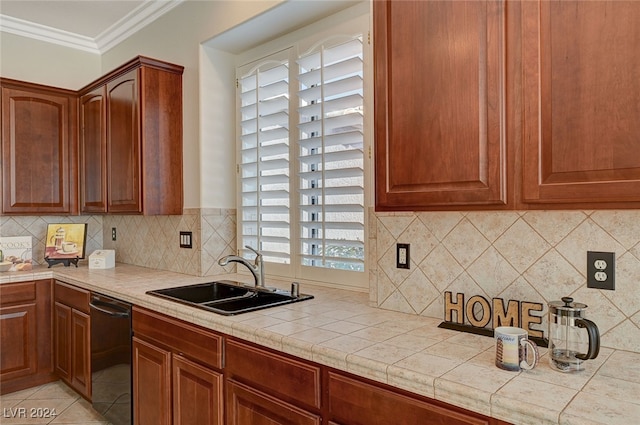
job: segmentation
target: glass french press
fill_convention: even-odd
[[[583,370],[585,361],[596,358],[599,352],[600,344],[600,337],[598,328],[595,323],[585,318],[584,315],[587,305],[575,302],[572,297],[564,297],[559,301],[549,302],[549,352],[550,364],[553,369],[563,372],[573,372]]]

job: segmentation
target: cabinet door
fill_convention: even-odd
[[[76,104],[73,96],[28,86],[23,88],[2,86],[2,212],[10,214],[69,214],[77,212],[77,191],[75,187],[77,168],[75,163],[77,151],[75,145]]]
[[[102,86],[80,98],[80,155],[81,211],[88,213],[107,213],[107,178],[106,169],[107,165],[106,150],[106,87]]]
[[[0,308],[0,339],[2,343],[0,347],[0,381],[6,381],[35,374],[37,372],[38,346],[36,320],[36,302],[28,304],[4,307]]]
[[[157,69],[154,67],[142,66],[140,70],[141,116],[142,151],[141,156],[142,193],[144,213],[150,215],[183,214],[183,158],[182,135],[182,75],[174,70]]]
[[[640,73],[640,64],[637,53],[640,42],[640,3],[632,1],[584,1],[538,2],[529,1],[521,3],[522,11],[524,114],[523,141],[523,198],[526,203],[588,203],[595,207],[602,202],[621,202],[640,201]]]
[[[289,425],[293,424],[300,425],[321,425],[321,417],[284,402],[276,398],[233,380],[227,380],[226,385],[226,393],[227,425],[244,425],[248,424],[255,425]]]
[[[338,423],[353,425],[385,424],[404,425],[413,425],[417,424],[426,425],[487,425],[492,423],[490,418],[471,412],[435,401],[431,403],[425,402],[351,378],[330,372],[329,377],[329,405],[330,419]]]
[[[179,355],[173,355],[173,425],[223,425],[223,381],[222,374],[213,371],[197,364]]]
[[[139,95],[137,70],[133,70],[119,77],[107,84],[107,164],[108,186],[108,212],[117,212],[138,213],[142,212],[141,197],[140,158],[140,138]]]
[[[73,309],[71,319],[71,354],[72,362],[71,385],[84,396],[90,399],[91,395],[90,338],[90,316],[80,311]]]
[[[460,206],[504,206],[506,202],[506,156],[504,111],[505,5],[500,1],[389,1],[374,1],[375,103],[376,209],[381,211],[438,209]]]
[[[59,377],[68,382],[71,382],[71,373],[72,369],[71,362],[71,308],[63,304],[56,302],[54,306],[54,364],[55,370]]]
[[[139,425],[171,425],[172,420],[171,405],[171,353],[137,338],[133,336],[133,392],[134,424]]]

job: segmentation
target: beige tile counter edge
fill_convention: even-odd
[[[199,277],[117,263],[116,269],[90,270],[86,266],[74,267],[35,268],[29,272],[8,272],[0,274],[0,284],[30,280],[54,278],[127,301],[198,325],[325,365],[516,424],[619,424],[640,423],[640,401],[631,397],[640,389],[640,354],[603,348],[598,358],[590,362],[586,371],[569,375],[550,370],[544,353],[539,366],[531,371],[516,373],[503,371],[493,366],[493,339],[439,328],[440,320],[387,311],[368,306],[368,294],[318,286],[301,285],[301,292],[313,294],[315,299],[235,316],[222,316],[144,294],[147,290],[225,279],[235,280],[237,275]],[[270,285],[287,288],[288,282],[269,280]],[[617,391],[609,383],[615,381],[627,391]]]

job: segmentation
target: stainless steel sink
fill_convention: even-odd
[[[312,299],[311,295],[300,294],[296,296],[287,291],[275,289],[271,290],[259,289],[243,286],[239,282],[225,281],[216,281],[207,283],[191,285],[148,291],[147,294],[152,295],[224,315],[233,315],[296,302]]]

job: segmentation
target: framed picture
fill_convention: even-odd
[[[45,259],[60,260],[82,259],[85,258],[85,249],[87,230],[88,225],[86,223],[82,224],[48,224],[45,248]]]

